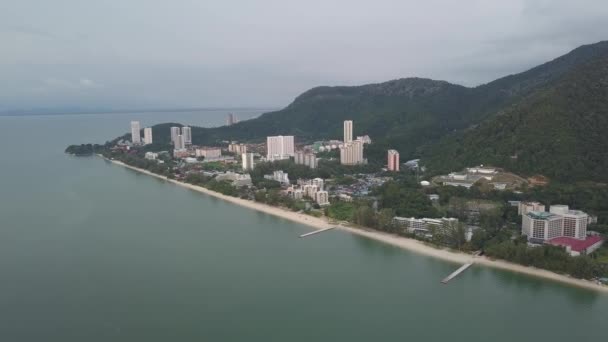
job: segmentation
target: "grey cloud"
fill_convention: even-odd
[[[40,107],[71,105],[102,107],[282,106],[310,87],[318,85],[359,84],[412,76],[429,77],[467,85],[477,85],[507,74],[518,72],[556,57],[580,45],[607,39],[608,5],[604,0],[574,1],[559,0],[465,1],[440,0],[418,1],[379,0],[374,2],[361,0],[307,1],[264,0],[256,1],[142,0],[93,2],[73,0],[37,1],[23,0],[5,5],[0,15],[0,39],[4,42],[0,59],[0,104],[3,108]]]

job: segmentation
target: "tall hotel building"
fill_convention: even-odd
[[[140,122],[138,121],[131,121],[131,127],[132,143],[135,144],[139,144],[141,143],[140,128]]]
[[[182,129],[182,136],[184,137],[184,141],[185,145],[191,145],[192,143],[192,138],[191,127],[185,126],[183,126]]]
[[[267,160],[276,160],[287,159],[292,156],[294,156],[294,136],[268,136],[267,139]]]
[[[178,135],[174,143],[174,149],[178,150],[182,150],[185,149],[185,140],[183,135]]]
[[[346,165],[354,165],[363,163],[363,141],[359,140],[353,140],[353,120],[345,120],[344,123],[344,144],[340,148],[340,158],[341,164]]]
[[[363,141],[356,140],[349,143],[345,143],[340,149],[340,161],[342,165],[355,165],[360,164],[364,162],[363,155]]]
[[[349,143],[353,141],[352,136],[353,138],[353,121],[351,120],[347,120],[345,121],[344,122],[344,143]]]
[[[243,170],[247,171],[248,170],[253,170],[254,168],[254,154],[252,153],[243,153],[242,156],[242,166]]]
[[[180,135],[180,127],[172,127],[170,128],[171,136],[171,141],[174,145],[176,141],[178,136]]]
[[[152,132],[152,128],[148,127],[144,128],[144,144],[148,145],[153,143]]]
[[[522,234],[527,235],[529,239],[540,241],[548,240],[559,237],[568,237],[583,240],[586,238],[588,218],[587,214],[578,210],[570,210],[568,206],[564,205],[552,205],[549,212],[539,211],[530,211],[522,215]]]
[[[232,113],[229,113],[227,116],[226,121],[226,125],[229,126],[230,126],[239,122],[237,116]]]
[[[388,171],[399,171],[399,154],[397,150],[391,149],[392,150],[388,150]]]

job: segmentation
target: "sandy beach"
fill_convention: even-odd
[[[575,286],[603,292],[608,294],[608,286],[601,285],[590,281],[574,278],[549,271],[498,260],[493,260],[486,257],[475,257],[469,254],[429,246],[420,241],[374,230],[358,228],[342,225],[332,224],[324,218],[319,218],[260,203],[225,195],[202,187],[178,181],[138,168],[125,164],[119,161],[106,159],[113,163],[175,184],[185,188],[219,198],[228,202],[306,225],[319,229],[334,227],[340,230],[368,238],[424,255],[459,264],[472,262],[476,264],[519,273],[551,280]]]

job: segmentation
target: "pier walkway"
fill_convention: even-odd
[[[330,228],[326,228],[317,230],[307,233],[301,235],[298,237],[302,238],[313,235],[319,233],[327,231],[336,228],[334,227],[328,227]]]
[[[441,281],[441,283],[446,284],[451,280],[470,267],[474,263],[468,263],[463,265],[455,271]]]

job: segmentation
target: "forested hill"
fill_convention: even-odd
[[[502,113],[511,111],[513,106],[521,108],[531,102],[527,99],[532,96],[540,102],[536,106],[555,106],[547,101],[555,101],[556,97],[547,95],[546,89],[555,89],[558,82],[563,86],[569,80],[578,81],[572,77],[565,79],[572,71],[608,54],[608,41],[582,46],[563,56],[519,74],[511,75],[474,88],[469,88],[442,81],[418,78],[409,78],[359,86],[317,87],[303,93],[284,109],[264,114],[257,118],[233,125],[214,128],[193,128],[193,143],[198,144],[212,144],[222,140],[261,141],[268,135],[286,134],[295,135],[297,141],[309,141],[317,139],[341,138],[343,119],[354,119],[354,135],[369,134],[375,143],[365,150],[367,157],[373,160],[384,161],[387,148],[394,148],[400,151],[402,160],[419,156],[443,138],[457,134],[487,121],[491,121]],[[476,152],[472,151],[450,162],[451,154],[438,154],[447,162],[441,165],[441,158],[427,158],[435,169],[442,169],[483,159],[472,157]],[[169,140],[168,125],[155,127],[155,141],[165,142]],[[517,164],[519,170],[533,170],[523,164],[530,163],[524,154],[518,158],[521,164]],[[470,134],[466,140],[448,140],[453,143],[472,140]],[[532,95],[544,91],[545,97]],[[540,167],[539,172],[548,168]],[[491,145],[491,140],[483,143]],[[564,117],[571,114],[564,112]],[[450,146],[451,150],[457,146]]]
[[[419,147],[435,142],[449,133],[469,127],[493,116],[536,90],[550,85],[572,69],[608,52],[608,41],[594,44],[582,46],[559,58],[519,74],[508,76],[475,88],[469,88],[440,81],[417,78],[400,79],[382,83],[348,87],[317,87],[303,93],[284,109],[264,114],[258,118],[242,122],[236,125],[213,128],[194,128],[193,133],[194,143],[209,144],[221,140],[262,140],[266,135],[283,134],[292,134],[303,140],[308,140],[333,137],[340,138],[342,133],[342,123],[346,118],[355,120],[354,135],[369,134],[376,142],[370,151],[370,157],[383,158],[384,150],[388,147],[399,149],[403,159],[416,156]]]
[[[481,163],[504,167],[510,170],[528,175],[541,174],[560,181],[590,180],[604,182],[608,182],[608,54],[605,53],[592,61],[578,66],[569,71],[551,86],[538,91],[500,115],[487,120],[477,127],[462,134],[456,134],[445,139],[425,152],[424,162],[432,171],[447,171]]]
[[[268,135],[285,134],[295,135],[299,141],[333,138],[342,139],[343,120],[354,119],[354,135],[369,134],[377,143],[377,147],[397,144],[404,149],[403,153],[414,152],[417,145],[422,141],[430,141],[438,138],[458,127],[467,127],[466,115],[468,104],[466,100],[469,89],[446,82],[415,78],[408,78],[382,83],[351,87],[320,87],[314,88],[298,96],[292,103],[282,110],[264,114],[258,118],[227,127],[193,130],[194,140],[201,139],[205,144],[224,139],[240,140],[263,139]]]

